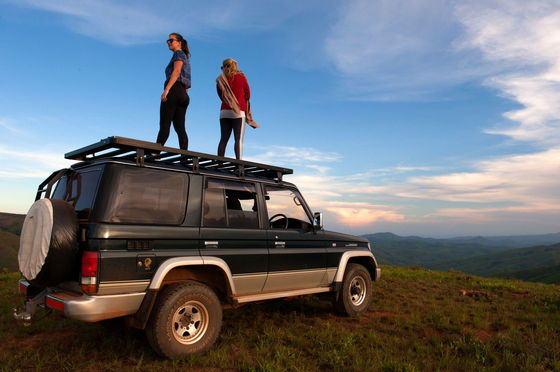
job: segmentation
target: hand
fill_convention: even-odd
[[[168,91],[166,90],[165,89],[161,96],[161,101],[163,102],[167,101],[167,99]]]

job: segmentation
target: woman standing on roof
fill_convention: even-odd
[[[188,139],[185,128],[185,121],[186,111],[190,101],[188,90],[191,86],[191,81],[190,54],[187,42],[179,33],[171,33],[167,42],[168,47],[173,53],[172,57],[165,70],[166,80],[164,84],[164,90],[161,96],[160,113],[160,127],[156,142],[163,146],[169,137],[171,121],[178,136],[180,149],[188,150]]]
[[[250,94],[250,89],[246,77],[238,68],[238,62],[229,58],[224,60],[221,68],[223,73],[216,78],[218,95],[222,101],[220,113],[220,119],[221,137],[218,148],[218,156],[224,156],[226,147],[233,130],[235,142],[234,148],[236,159],[242,159],[243,147],[244,127],[245,121],[254,128],[260,127],[251,119],[249,102]]]

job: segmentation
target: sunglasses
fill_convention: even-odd
[[[180,41],[176,39],[169,39],[168,38],[167,43],[171,43],[175,41]]]

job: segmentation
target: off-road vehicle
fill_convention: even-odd
[[[292,173],[290,169],[165,147],[153,143],[119,137],[110,137],[99,142],[65,154],[66,158],[80,161],[69,168],[56,171],[41,184],[23,225],[19,254],[19,267],[24,279],[19,282],[20,291],[25,295],[24,310],[13,313],[17,319],[30,323],[38,307],[62,312],[68,318],[94,322],[123,317],[132,326],[145,330],[150,343],[160,356],[175,358],[208,350],[216,340],[221,328],[223,306],[235,307],[248,302],[322,293],[332,296],[336,311],[354,317],[366,310],[372,298],[372,281],[380,278],[380,270],[367,239],[322,230],[321,213],[312,213],[296,186],[283,180],[283,176]]]

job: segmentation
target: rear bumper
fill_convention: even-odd
[[[45,299],[45,306],[63,311],[65,316],[69,318],[89,322],[94,322],[133,314],[137,312],[145,295],[145,292],[114,295],[94,296],[84,295],[80,295],[69,292],[55,292],[47,295]]]
[[[376,270],[376,274],[374,279],[375,281],[379,281],[381,276],[381,268],[377,267]]]
[[[42,306],[63,312],[66,317],[73,319],[89,322],[94,322],[124,316],[135,314],[138,310],[145,296],[145,292],[97,296],[86,295],[54,288],[49,288],[46,292],[42,292],[35,297],[26,299],[26,303],[35,302],[37,305]],[[24,280],[20,280],[19,286],[22,292],[30,285]],[[33,314],[35,309],[31,309],[26,312],[30,319]]]

